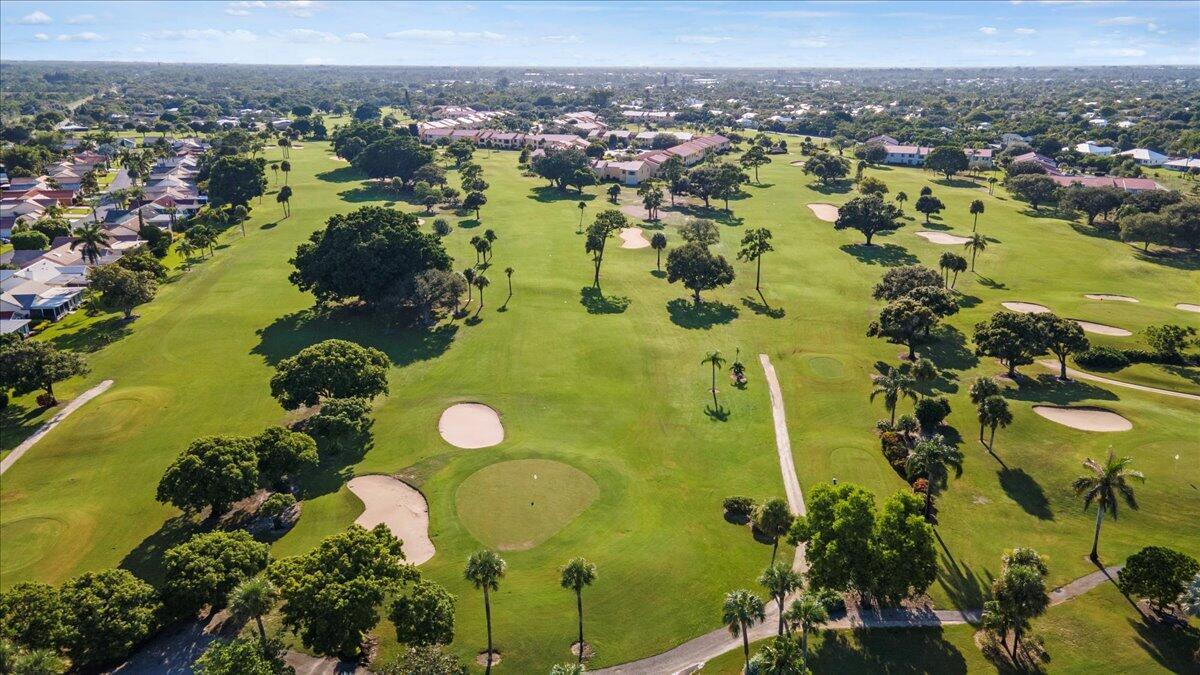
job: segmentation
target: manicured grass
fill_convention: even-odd
[[[565,463],[550,460],[528,459],[496,463],[479,470],[462,482],[456,492],[456,512],[459,519],[472,535],[487,546],[503,551],[531,549],[544,541],[573,520],[596,500],[599,490],[595,482],[585,473]]]
[[[877,362],[895,363],[902,348],[864,336],[879,307],[869,292],[887,266],[918,261],[933,265],[944,248],[916,237],[917,220],[868,249],[855,232],[838,232],[804,208],[810,202],[842,203],[854,193],[811,186],[792,155],[775,157],[724,218],[716,251],[733,260],[746,227],[770,227],[776,250],[763,261],[763,297],[754,292],[753,267],[739,262],[734,286],[707,294],[701,310],[654,272],[655,251],[609,248],[602,273],[603,295],[590,291],[590,263],[577,230],[579,197],[519,175],[515,152],[478,152],[490,188],[481,223],[461,217],[445,242],[461,268],[476,259],[467,240],[489,227],[497,232],[486,307],[475,320],[446,323],[427,333],[398,329],[371,315],[351,312],[319,313],[286,279],[293,249],[329,216],[372,203],[419,211],[390,193],[364,186],[353,168],[330,159],[328,143],[307,142],[292,154],[293,217],[283,221],[271,194],[254,210],[244,241],[236,228],[222,237],[222,249],[164,288],[124,335],[90,355],[93,374],[61,386],[63,400],[102,378],[115,379],[114,389],[73,415],[3,477],[1,525],[37,518],[58,519],[70,536],[25,535],[4,539],[3,585],[30,578],[59,581],[80,571],[121,564],[157,580],[161,552],[195,529],[152,499],[160,474],[191,439],[210,433],[253,433],[287,417],[267,393],[272,364],[321,339],[341,336],[384,350],[393,361],[390,396],[377,400],[372,444],[362,453],[333,457],[303,482],[304,514],[296,528],[273,545],[276,557],[300,553],[351,523],[362,507],[343,485],[354,473],[404,473],[415,480],[429,501],[436,556],[421,568],[460,598],[455,651],[469,657],[484,646],[481,596],[462,580],[462,563],[491,536],[529,526],[500,516],[486,537],[459,517],[458,499],[478,471],[509,460],[553,460],[585,473],[597,485],[596,501],[532,549],[504,552],[510,568],[492,602],[497,644],[509,672],[539,672],[568,657],[574,629],[574,599],[558,585],[558,567],[578,554],[597,562],[600,579],[585,592],[588,638],[600,667],[652,654],[719,626],[720,597],[731,588],[751,587],[771,549],[721,518],[721,498],[740,493],[761,499],[782,495],[769,404],[756,354],[769,353],[781,379],[797,469],[803,488],[832,478],[865,484],[881,499],[906,486],[879,454],[872,423],[885,412],[867,401]],[[1114,451],[1133,455],[1149,481],[1138,489],[1142,507],[1106,524],[1100,548],[1107,560],[1118,561],[1146,544],[1165,544],[1200,556],[1193,525],[1200,520],[1194,402],[1078,382],[1061,384],[1038,366],[1024,366],[1019,388],[1009,392],[1016,420],[997,436],[997,461],[973,440],[977,423],[965,392],[974,376],[999,372],[998,364],[972,355],[971,328],[1009,300],[1040,302],[1067,316],[1139,330],[1154,322],[1196,323],[1197,317],[1172,308],[1197,282],[1197,271],[1143,258],[1119,242],[1094,236],[963,180],[950,185],[917,169],[867,170],[912,198],[927,184],[949,207],[934,226],[969,232],[968,202],[985,200],[979,229],[995,240],[958,284],[965,307],[924,351],[948,372],[935,388],[951,398],[951,440],[961,440],[968,460],[940,500],[941,574],[931,593],[938,606],[977,607],[1005,548],[1031,545],[1049,557],[1053,585],[1085,574],[1093,519],[1068,491],[1083,459]],[[466,452],[445,444],[435,428],[442,410],[464,400],[484,402],[502,412],[507,437],[499,446]],[[1097,434],[1071,430],[1036,416],[1030,406],[1042,402],[1105,405],[1134,421],[1130,433]],[[726,421],[707,416],[709,370],[699,360],[713,348],[731,357],[739,346],[750,381],[745,391],[718,383]],[[107,317],[92,317],[44,337],[87,347]],[[1101,642],[1124,627],[1089,605],[1080,605]],[[1140,304],[1089,302],[1083,293],[1133,294]],[[600,185],[585,194],[589,219],[607,206]],[[384,657],[397,651],[394,635],[385,623],[379,630]],[[515,267],[513,297],[503,306],[507,266]],[[907,641],[884,639],[902,664]],[[1153,656],[1131,649],[1130,664],[1151,663]],[[125,395],[121,410],[96,404]],[[671,246],[681,242],[674,226],[666,225]],[[1136,338],[1104,338],[1135,346]]]

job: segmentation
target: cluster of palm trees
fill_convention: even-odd
[[[775,562],[761,573],[757,580],[777,606],[778,620],[777,635],[773,642],[765,646],[754,656],[753,663],[763,673],[806,673],[809,633],[829,621],[829,606],[837,595],[829,591],[805,588],[803,575],[783,562]],[[722,620],[733,636],[742,638],[746,670],[750,672],[752,662],[749,649],[749,631],[756,624],[766,620],[766,601],[748,589],[740,589],[728,593],[723,600]],[[789,596],[793,599],[789,607],[785,607]],[[799,631],[799,640],[794,636]]]
[[[469,556],[464,572],[464,578],[483,594],[487,635],[486,671],[490,673],[495,654],[492,627],[490,594],[499,590],[499,585],[507,570],[507,564],[495,551],[484,549]],[[578,642],[571,647],[577,658],[577,664],[582,665],[586,652],[586,643],[584,639],[583,609],[582,594],[584,589],[594,583],[597,578],[597,572],[595,564],[581,557],[576,557],[567,562],[560,570],[560,584],[562,588],[571,591],[575,596],[577,608],[578,632]]]
[[[477,255],[475,266],[470,267],[462,271],[462,275],[466,282],[468,294],[466,305],[459,312],[465,312],[472,300],[472,290],[477,289],[479,293],[479,305],[476,312],[476,317],[484,309],[484,289],[489,286],[491,282],[483,272],[489,267],[495,241],[499,238],[493,229],[487,229],[483,234],[472,237],[470,242]],[[508,295],[505,305],[512,296],[512,277],[514,273],[514,268],[510,266],[503,269],[507,279]]]

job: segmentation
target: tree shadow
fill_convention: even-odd
[[[760,299],[757,300],[750,296],[746,296],[741,299],[742,304],[756,314],[766,316],[770,318],[777,319],[783,318],[787,312],[781,307],[772,307],[767,304],[760,294]]]
[[[383,325],[383,319],[370,311],[355,307],[340,307],[325,311],[311,308],[282,316],[269,325],[258,330],[259,344],[252,348],[251,353],[260,355],[272,366],[308,346],[327,339],[344,339],[383,351],[396,366],[401,367],[417,362],[437,358],[451,346],[459,327],[451,322],[430,328],[388,328]]]
[[[1140,260],[1177,269],[1193,271],[1200,270],[1200,254],[1172,253],[1157,251],[1148,252],[1136,251],[1135,257]]]
[[[858,628],[850,634],[845,631],[822,630],[822,640],[809,657],[809,668],[816,673],[878,673],[901,674],[936,673],[943,675],[965,674],[969,671],[965,658],[959,648],[947,641],[942,628],[908,628],[876,630]]]
[[[666,307],[671,320],[675,324],[686,329],[701,329],[706,330],[718,325],[730,323],[740,315],[737,308],[732,305],[716,301],[703,301],[698,305],[687,299],[677,298],[667,302]]]
[[[1169,627],[1158,622],[1142,621],[1127,619],[1136,634],[1134,641],[1156,662],[1171,672],[1193,672],[1196,667],[1193,655],[1200,646],[1200,631],[1193,626]]]
[[[719,404],[715,408],[710,405],[706,405],[705,409],[705,413],[712,421],[726,422],[729,418],[732,411]]]
[[[338,491],[353,475],[353,468],[375,445],[369,429],[357,438],[337,449],[331,448],[325,439],[318,438],[319,455],[320,459],[317,465],[302,472],[296,478],[297,488],[296,495],[298,500],[308,500]]]
[[[605,296],[600,288],[592,286],[586,286],[580,289],[580,302],[589,314],[619,314],[625,312],[631,303],[631,299],[624,296]]]
[[[656,278],[661,279],[666,278],[667,274],[664,270],[651,270],[650,275]]]
[[[595,200],[597,197],[593,194],[586,193],[581,194],[569,189],[561,189],[551,186],[541,186],[530,189],[533,194],[526,197],[544,203],[550,203],[567,200],[577,202],[581,201],[588,202]]]
[[[849,181],[840,181],[830,184],[812,183],[808,184],[808,188],[813,191],[823,195],[844,194],[851,191],[851,186]]]
[[[854,257],[865,264],[887,266],[896,266],[916,264],[919,260],[916,256],[908,252],[906,248],[900,245],[891,243],[881,245],[851,244],[845,244],[840,247],[841,250]]]
[[[1031,476],[1022,469],[1015,469],[1005,468],[997,472],[1000,485],[1008,497],[1014,501],[1027,513],[1036,517],[1041,520],[1053,520],[1054,518],[1049,501],[1042,486]]]
[[[477,227],[481,225],[481,220],[470,218],[472,219],[468,219],[458,220],[457,227],[461,229],[472,229]]]
[[[55,347],[83,353],[90,353],[95,352],[128,335],[132,332],[132,322],[125,321],[123,316],[117,315],[81,327],[73,332],[57,335],[50,340]]]
[[[971,295],[959,294],[957,298],[957,304],[962,309],[970,309],[975,307],[982,303],[981,298]]]
[[[344,166],[337,168],[315,174],[317,179],[326,182],[342,183],[360,181],[367,178],[366,174],[351,166]]]
[[[1018,388],[1007,390],[1006,395],[1009,399],[1038,403],[1048,403],[1060,405],[1089,400],[1116,401],[1120,398],[1109,390],[1075,379],[1064,381],[1049,373],[1042,373],[1032,377],[1018,373]]]
[[[385,202],[385,205],[390,206],[396,204],[396,193],[376,185],[369,185],[367,186],[360,186],[339,192],[338,195],[342,201],[351,203],[372,202]]]
[[[940,324],[932,333],[932,340],[925,343],[920,350],[922,356],[930,358],[940,370],[964,370],[974,367],[979,363],[979,359],[972,350],[967,347],[965,335],[955,327],[947,324]]]
[[[995,280],[991,278],[976,274],[978,283],[979,283],[983,286],[996,290],[1005,290],[1008,288],[1006,283]]]
[[[993,579],[991,573],[985,571],[986,578],[981,577],[972,570],[970,566],[955,559],[945,544],[940,535],[935,528],[935,536],[942,549],[939,555],[939,563],[936,576],[938,582],[950,598],[954,607],[965,608],[980,608],[988,597]]]
[[[147,537],[124,556],[118,565],[157,587],[161,587],[165,574],[162,557],[165,551],[185,541],[194,534],[211,526],[211,521],[197,521],[192,514],[183,513],[166,519],[157,531]]]
[[[1111,229],[1087,225],[1087,223],[1071,222],[1070,226],[1073,230],[1081,235],[1115,241],[1120,241],[1119,232]]]
[[[37,418],[47,409],[39,407],[28,407],[11,401],[7,407],[0,411],[0,449],[10,450],[20,444],[38,428],[42,422]]]
[[[1174,365],[1161,365],[1160,367],[1168,372],[1187,380],[1195,384],[1200,385],[1200,369],[1193,367]]]
[[[934,184],[946,187],[955,188],[976,188],[981,186],[977,183],[970,180],[953,178],[949,179],[942,178],[931,181]]]

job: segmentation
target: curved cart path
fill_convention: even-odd
[[[1068,366],[1067,371],[1068,377],[1077,378],[1083,380],[1092,381],[1135,390],[1200,401],[1200,395],[1137,384],[1108,378],[1073,369]],[[1059,372],[1061,366],[1057,361],[1043,360],[1038,360],[1038,364],[1055,372]]]
[[[7,471],[13,464],[39,441],[65,419],[83,405],[105,391],[112,386],[114,380],[105,380],[76,397],[20,444],[0,462],[0,475]]]

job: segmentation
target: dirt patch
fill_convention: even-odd
[[[622,241],[621,248],[628,249],[642,249],[650,246],[650,242],[645,237],[642,228],[621,228],[619,235]]]
[[[475,660],[478,665],[486,668],[488,664],[488,650],[483,650],[477,654]],[[492,650],[491,655],[491,664],[493,667],[499,664],[501,660],[501,653],[496,650]]]
[[[1052,310],[1042,305],[1034,303],[1014,301],[1000,303],[1005,308],[1018,313],[1046,313]]]
[[[593,658],[594,653],[592,646],[585,641],[582,646],[583,652],[583,659],[586,660]],[[577,658],[580,656],[580,643],[577,641],[570,646],[570,653]]]
[[[961,245],[971,240],[969,238],[944,232],[918,231],[915,235],[932,243],[944,245]]]
[[[1111,336],[1131,336],[1132,332],[1128,330],[1116,327],[1075,319],[1071,319],[1074,321],[1087,332]]]
[[[1085,298],[1102,301],[1112,301],[1134,303],[1139,303],[1138,299],[1129,296],[1109,294],[1085,294]]]
[[[811,203],[806,205],[814,214],[819,219],[828,222],[835,222],[839,214],[837,206],[826,203]]]
[[[387,526],[397,538],[403,542],[403,549],[407,562],[418,565],[432,558],[436,550],[429,536],[429,513],[427,501],[419,491],[405,483],[389,476],[379,475],[367,475],[354,478],[347,483],[347,487],[364,503],[364,511],[354,522],[369,529],[381,523]]]
[[[438,423],[438,431],[448,443],[461,448],[474,449],[498,445],[504,438],[504,430],[497,412],[489,406],[478,403],[463,403],[452,406],[444,411]]]
[[[328,155],[328,158],[334,161],[347,163],[350,161],[346,159],[339,156],[333,155]]]
[[[1200,305],[1196,304],[1184,303],[1176,303],[1175,308],[1185,311],[1200,313]]]
[[[1076,407],[1042,406],[1033,406],[1034,412],[1051,421],[1073,428],[1087,431],[1100,432],[1118,432],[1132,429],[1132,423],[1122,416],[1110,410],[1096,407]]]

